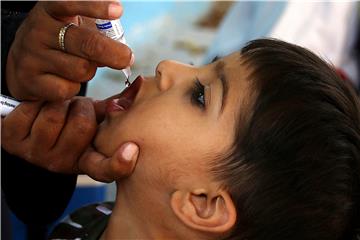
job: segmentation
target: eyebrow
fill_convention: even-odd
[[[222,97],[221,112],[222,112],[225,105],[228,93],[229,88],[228,81],[226,78],[225,74],[224,69],[225,64],[224,61],[220,60],[216,63],[215,68],[215,72],[222,85]]]

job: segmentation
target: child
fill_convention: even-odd
[[[355,239],[359,227],[360,163],[360,110],[359,101],[353,91],[342,82],[331,67],[306,49],[277,40],[262,39],[251,42],[239,51],[200,68],[165,60],[157,66],[155,76],[147,78],[140,77],[124,93],[108,102],[106,119],[100,125],[94,144],[98,151],[110,156],[121,143],[129,140],[137,143],[141,150],[135,171],[130,177],[117,180],[118,191],[109,221],[111,205],[96,205],[97,209],[92,216],[88,207],[73,214],[66,225],[67,233],[74,232],[73,238],[90,239],[192,239],[306,240]],[[55,229],[51,238],[64,238],[61,232],[62,224]],[[78,220],[82,212],[90,216],[86,221]]]

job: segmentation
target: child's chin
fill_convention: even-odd
[[[113,151],[110,149],[112,146],[107,139],[102,133],[101,131],[99,132],[98,132],[94,139],[93,144],[94,149],[99,153],[107,157],[111,157],[112,156],[114,151]]]

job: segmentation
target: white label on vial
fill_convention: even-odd
[[[123,43],[124,44],[126,44],[126,41],[124,37],[124,31],[121,24],[120,20],[111,20],[113,21],[97,19],[95,22],[97,27],[99,31],[108,37],[117,41],[119,41]]]
[[[20,104],[20,102],[16,101],[16,100],[4,95],[0,95],[0,102],[1,110],[0,108],[1,117],[4,117],[8,115],[16,106]]]

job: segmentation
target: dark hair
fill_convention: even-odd
[[[310,240],[355,239],[355,229],[359,228],[360,160],[360,110],[358,97],[336,74],[334,68],[309,51],[301,47],[274,39],[260,39],[249,42],[241,51],[240,63],[251,71],[248,81],[255,96],[247,116],[239,116],[243,120],[237,130],[237,135],[230,156],[223,161],[218,161],[212,169],[217,179],[222,181],[231,194],[237,208],[238,216],[237,223],[228,239],[271,240]]]

